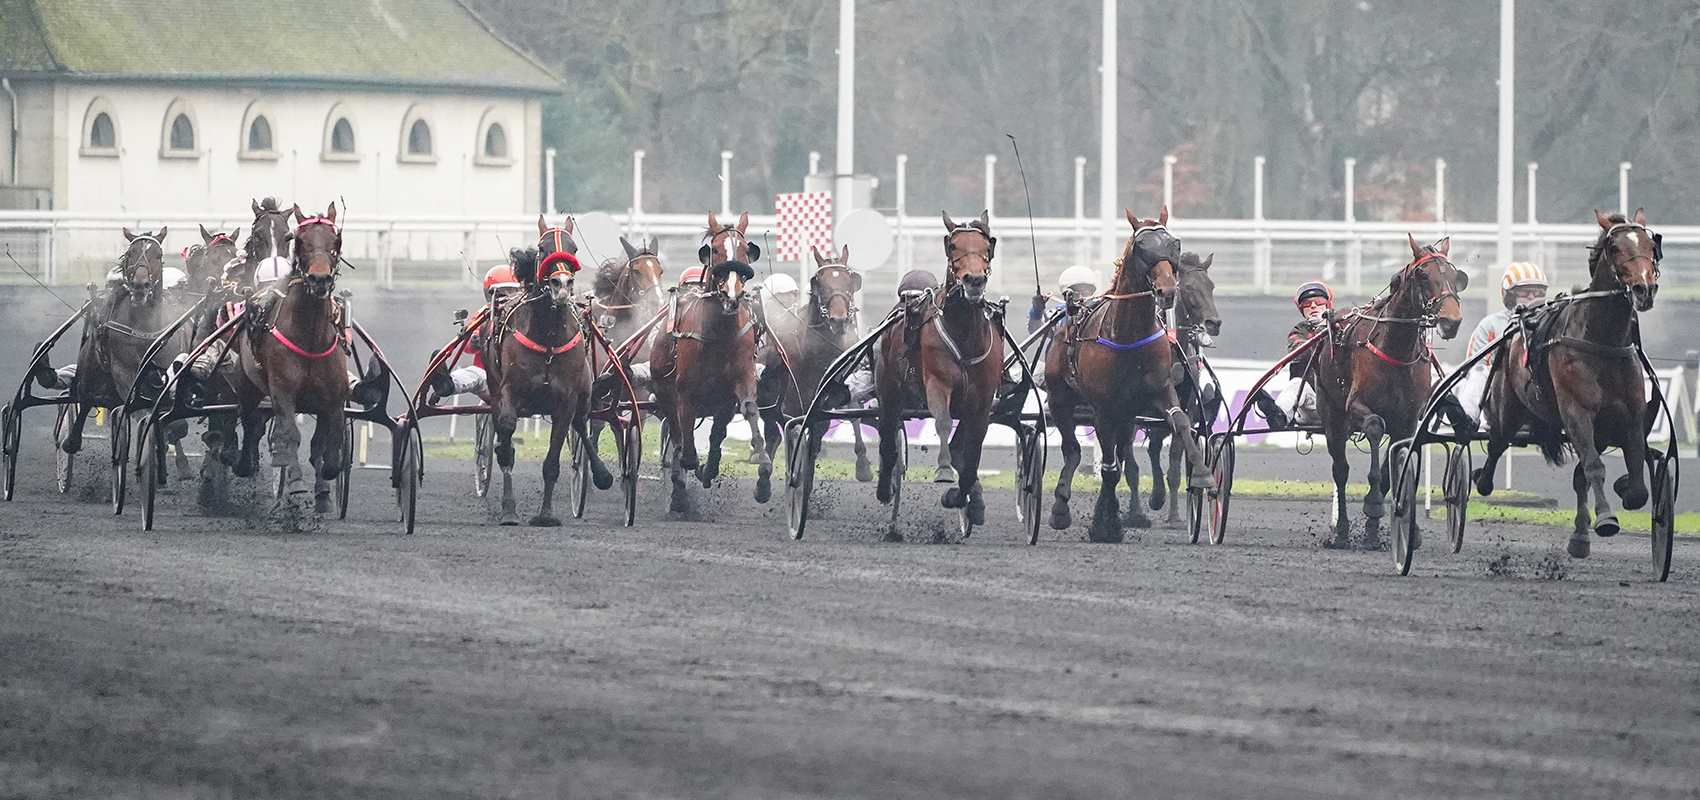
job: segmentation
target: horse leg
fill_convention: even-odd
[[[1120,426],[1100,418],[1094,428],[1100,447],[1100,489],[1095,507],[1093,520],[1088,532],[1089,540],[1095,542],[1116,543],[1122,541],[1122,528],[1116,491],[1121,472],[1121,459],[1125,452],[1120,446]]]
[[[83,431],[88,415],[93,408],[78,402],[75,412],[72,416],[70,427],[60,446],[61,451],[67,454],[75,454],[80,451]]]
[[[940,383],[929,382],[927,388],[928,407],[933,419],[933,423],[938,440],[938,463],[933,482],[938,483],[955,483],[958,479],[956,468],[953,462],[951,449],[948,445],[951,439],[952,419],[950,411],[951,388]]]
[[[351,443],[347,441],[347,426],[343,408],[338,406],[327,412],[317,415],[312,443],[312,451],[317,469],[315,492],[315,511],[325,513],[331,511],[331,483],[342,473],[345,463],[344,453]]]
[[[264,434],[265,420],[256,403],[254,408],[244,410],[240,414],[242,433],[239,453],[232,467],[233,473],[239,477],[246,478],[254,476],[258,470],[259,460],[259,442]]]
[[[1332,460],[1332,477],[1334,485],[1331,500],[1331,519],[1333,527],[1333,539],[1324,542],[1324,547],[1335,549],[1344,549],[1350,546],[1349,534],[1351,525],[1346,506],[1345,488],[1349,478],[1350,468],[1347,453],[1348,434],[1342,425],[1330,424],[1325,434],[1328,450]]]
[[[1587,490],[1591,489],[1594,497],[1593,531],[1606,538],[1618,532],[1619,524],[1607,499],[1605,488],[1606,468],[1595,441],[1594,416],[1591,410],[1577,405],[1566,403],[1561,399],[1559,408],[1565,430],[1570,436],[1572,445],[1578,456],[1582,482],[1572,482],[1578,493],[1579,511],[1584,502]],[[1576,526],[1568,543],[1568,553],[1575,558],[1586,558],[1590,555],[1591,543],[1580,512]]]
[[[1387,464],[1382,461],[1382,443],[1387,434],[1385,420],[1378,415],[1370,414],[1364,418],[1363,429],[1370,452],[1370,463],[1366,477],[1369,486],[1362,504],[1366,518],[1366,549],[1379,549],[1379,532],[1381,519],[1385,516],[1385,499],[1389,485]]]
[[[1147,437],[1147,451],[1152,479],[1152,484],[1149,505],[1151,510],[1162,510],[1167,502],[1165,478],[1161,463],[1163,444],[1167,436],[1154,428],[1146,431]]]
[[[514,526],[519,524],[512,476],[515,454],[512,438],[518,424],[517,406],[503,390],[492,412],[492,425],[495,435],[494,457],[503,474],[502,498],[497,520],[500,526]]]
[[[1650,497],[1645,471],[1647,466],[1647,447],[1644,437],[1631,434],[1623,439],[1625,443],[1622,449],[1627,470],[1627,474],[1614,482],[1614,491],[1619,497],[1625,509],[1634,510],[1643,507]]]
[[[552,416],[549,449],[542,465],[543,493],[541,505],[537,514],[528,521],[530,525],[536,527],[558,527],[562,522],[552,514],[552,503],[553,493],[560,474],[561,452],[571,426],[568,420]]]
[[[729,414],[719,413],[712,418],[709,440],[709,452],[706,460],[695,473],[704,488],[709,488],[714,480],[719,474],[720,463],[722,455],[722,445],[727,433],[727,426],[730,418]]]
[[[599,440],[602,428],[606,425],[601,420],[589,419],[587,413],[580,413],[574,426],[579,428],[580,438],[588,449],[588,453],[593,482],[598,490],[608,490],[613,484],[614,478],[601,457],[599,450]]]
[[[278,507],[281,511],[286,504],[291,505],[304,501],[308,490],[301,473],[299,462],[300,430],[296,417],[295,405],[292,398],[285,396],[273,396],[272,432],[270,439],[271,466],[282,471],[283,494],[278,498]]]
[[[982,457],[984,437],[989,426],[989,415],[983,411],[979,413],[969,412],[958,426],[950,444],[950,449],[960,477],[957,485],[946,492],[940,503],[947,508],[965,508],[971,525],[984,525],[985,515],[981,488],[978,477],[978,468]]]
[[[855,467],[855,476],[857,481],[864,483],[872,481],[874,477],[869,459],[861,422],[853,419],[851,423],[854,439]]]
[[[1178,524],[1181,520],[1180,512],[1179,491],[1181,462],[1183,454],[1183,448],[1178,447],[1171,441],[1168,451],[1169,468],[1166,474],[1168,494],[1172,500],[1169,504],[1166,522]]]
[[[771,498],[771,479],[773,463],[769,446],[763,435],[763,422],[757,402],[752,394],[744,401],[742,412],[750,427],[751,435],[751,460],[758,466],[758,476],[753,498],[759,503],[766,504]]]
[[[1051,409],[1052,419],[1063,420],[1057,426],[1061,442],[1061,450],[1064,460],[1055,489],[1049,524],[1053,530],[1065,530],[1071,526],[1072,520],[1069,504],[1072,494],[1072,480],[1081,460],[1082,450],[1073,421],[1074,405],[1057,402],[1057,395],[1053,393]]]
[[[684,471],[695,472],[700,464],[695,439],[696,410],[692,401],[687,396],[680,396],[678,400],[677,423],[676,431],[679,457],[678,468]]]
[[[1139,483],[1140,473],[1137,459],[1132,456],[1132,438],[1137,428],[1131,425],[1125,449],[1118,460],[1123,465],[1125,481],[1130,493],[1130,504],[1122,518],[1123,527],[1149,528],[1152,522],[1142,509]],[[1153,497],[1155,502],[1157,487],[1161,472],[1156,472],[1154,465],[1153,478]]]
[[[182,443],[188,433],[189,427],[187,420],[179,420],[166,427],[166,441],[172,446],[174,457],[174,465],[180,481],[190,480],[192,476],[192,469],[188,456]]]

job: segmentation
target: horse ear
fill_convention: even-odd
[[[1449,255],[1450,237],[1444,237],[1434,246],[1434,250],[1443,256]]]
[[[838,262],[848,267],[850,255],[850,248],[848,244],[846,244],[839,249],[838,256]]]
[[[133,241],[137,236],[126,227],[121,230],[123,235],[127,241]]]
[[[979,218],[978,222],[981,229],[989,234],[989,209],[983,209],[982,213]]]
[[[619,240],[622,247],[628,259],[635,258],[638,254],[637,249],[622,235]]]
[[[851,275],[851,292],[857,292],[861,291],[863,279],[860,273],[852,272]]]
[[[327,206],[327,210],[324,215],[324,218],[330,221],[334,224],[336,220],[337,211],[335,202],[334,201]]]
[[[825,262],[822,258],[820,252],[816,246],[811,245],[810,252],[817,265],[817,268],[824,266]]]
[[[740,234],[745,233],[748,227],[749,221],[749,216],[748,212],[743,212],[736,227]]]
[[[251,203],[252,212],[257,217],[259,216],[262,210],[260,203],[256,200],[252,200]]]
[[[154,237],[162,246],[166,238],[168,231],[168,227],[162,227]]]
[[[1131,227],[1137,230],[1139,227],[1139,219],[1132,213],[1130,209],[1124,207],[1124,213]]]
[[[544,216],[540,214],[538,218],[538,230],[540,239],[546,232],[547,228],[546,222]]]
[[[956,230],[957,226],[948,214],[948,212],[941,212],[943,223],[948,233],[949,232]]]
[[[1404,272],[1402,269],[1393,273],[1389,284],[1390,292],[1396,293],[1399,289],[1402,283]]]
[[[1204,270],[1208,270],[1213,263],[1214,254],[1210,253],[1200,264],[1200,269]]]
[[[1421,245],[1418,244],[1414,238],[1415,237],[1408,232],[1408,242],[1412,252],[1413,259],[1419,258],[1424,255],[1424,250]]]
[[[204,243],[210,244],[215,235],[207,230],[207,228],[203,225],[199,225],[198,227]]]
[[[1604,230],[1609,230],[1613,225],[1612,221],[1607,216],[1596,209],[1595,212],[1597,224]]]
[[[1158,219],[1158,224],[1165,227],[1169,218],[1169,211],[1166,204],[1161,207]]]
[[[710,211],[708,214],[708,229],[711,234],[716,233],[720,230],[721,227],[714,212]]]
[[[573,217],[569,216],[566,219],[563,225],[563,229],[569,236],[573,234],[575,229],[575,221]]]
[[[1635,224],[1645,227],[1646,223],[1646,217],[1644,207],[1638,207],[1633,217]]]
[[[298,222],[305,219],[305,215],[301,210],[298,204],[294,204],[289,211],[285,215],[286,219],[292,215],[296,218]]]

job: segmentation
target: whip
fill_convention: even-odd
[[[38,279],[28,270],[21,265],[11,254],[9,244],[5,249],[5,253],[7,257],[18,269],[21,272],[41,288],[74,312],[79,310],[67,302]]]
[[[1030,231],[1030,241],[1032,249],[1036,294],[1043,294],[1036,248],[1036,236],[1030,194],[1016,138],[1011,134],[1005,133],[1006,137],[1011,141],[1016,158],[1023,185],[1024,196],[1027,206]]]

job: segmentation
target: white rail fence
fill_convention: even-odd
[[[1177,219],[1169,225],[1189,251],[1215,254],[1213,273],[1222,294],[1283,294],[1304,280],[1322,277],[1347,296],[1369,295],[1385,284],[1389,274],[1410,259],[1407,232],[1424,243],[1450,235],[1453,260],[1474,276],[1471,295],[1489,291],[1496,228],[1492,223],[1374,222],[1221,219]],[[353,213],[344,219],[344,254],[357,269],[345,279],[388,289],[477,283],[484,267],[503,259],[506,249],[533,243],[537,217],[366,217]],[[122,251],[119,229],[151,230],[170,225],[169,251],[200,242],[197,225],[228,232],[252,221],[246,211],[227,216],[144,213],[99,214],[0,210],[0,247],[18,266],[0,263],[0,283],[29,282],[18,268],[47,283],[74,284],[97,279]],[[1100,233],[1097,219],[999,217],[992,222],[1000,241],[994,291],[1020,297],[1031,291],[1035,249],[1042,283],[1051,291],[1058,272],[1072,264],[1093,264],[1108,278],[1109,265],[1094,264]],[[1594,224],[1523,224],[1514,225],[1517,258],[1543,264],[1559,287],[1586,281],[1586,248],[1599,231]],[[892,292],[900,275],[911,268],[940,269],[942,226],[937,217],[886,213],[898,239],[892,255],[883,265],[851,264],[868,273],[865,292],[877,297]],[[629,234],[658,237],[664,260],[673,268],[694,262],[705,224],[705,214],[615,213]],[[1681,296],[1700,295],[1700,226],[1656,226],[1665,242],[1662,287]],[[750,236],[771,253],[774,216],[752,216]],[[580,252],[589,266],[617,254]],[[1124,222],[1116,226],[1118,238],[1128,233]],[[797,270],[796,264],[769,268]]]

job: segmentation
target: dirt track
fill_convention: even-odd
[[[495,528],[468,489],[470,464],[432,461],[417,536],[397,536],[385,472],[358,473],[353,514],[321,533],[286,533],[245,516],[199,516],[186,489],[168,502],[157,533],[140,533],[140,516],[109,517],[98,477],[86,469],[77,497],[55,495],[43,450],[20,476],[20,499],[0,509],[0,796],[786,797],[1433,796],[1693,796],[1700,792],[1699,548],[1679,541],[1671,583],[1650,583],[1646,538],[1601,541],[1589,562],[1560,559],[1561,531],[1477,525],[1462,555],[1443,555],[1435,532],[1410,578],[1394,578],[1387,553],[1322,551],[1323,504],[1244,501],[1225,546],[1187,545],[1178,530],[1151,530],[1123,545],[1088,545],[1077,529],[1022,545],[1008,492],[989,493],[991,526],[960,545],[879,544],[871,486],[826,486],[827,514],[801,543],[784,538],[780,504],[759,511],[735,480],[703,498],[699,521],[665,521],[659,483],[646,481],[639,528],[617,528],[613,493],[593,497],[588,518],[559,529]],[[912,541],[950,527],[931,485],[909,493]],[[531,463],[517,474],[530,497],[539,479]]]

